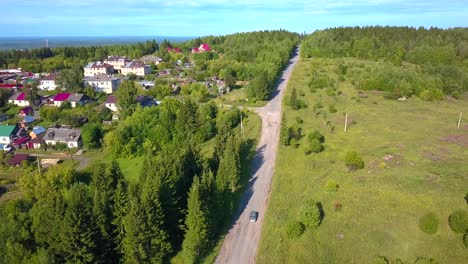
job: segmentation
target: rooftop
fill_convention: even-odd
[[[8,137],[12,134],[16,127],[17,126],[9,125],[0,125],[0,136],[4,137]]]
[[[95,62],[91,62],[86,65],[85,68],[113,68],[113,66],[106,63],[101,62],[99,61]]]
[[[26,97],[24,93],[22,92],[18,92],[14,94],[8,99],[11,100],[16,100],[20,101],[25,100]]]
[[[139,61],[132,61],[125,64],[124,68],[139,68],[147,66],[143,62]]]
[[[81,135],[81,130],[76,129],[58,128],[49,128],[46,132],[43,138],[43,140],[49,140],[61,142],[76,142],[80,139]]]
[[[108,75],[102,74],[98,75],[97,75],[90,77],[85,78],[85,81],[90,82],[106,82],[113,81],[121,79],[120,78]]]
[[[49,74],[45,76],[42,79],[41,77],[41,81],[55,81],[58,76],[58,74],[56,73],[53,73]]]
[[[69,93],[60,93],[56,95],[53,99],[55,101],[65,101],[69,98],[71,94]]]
[[[108,96],[105,103],[108,104],[114,104],[118,101],[117,100],[116,96],[112,95],[111,95],[109,96]]]

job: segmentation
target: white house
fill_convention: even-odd
[[[29,106],[30,104],[28,100],[26,100],[26,95],[22,92],[17,92],[8,99],[8,103],[16,105],[22,107]]]
[[[114,68],[113,66],[106,63],[103,63],[99,61],[97,62],[92,62],[85,66],[84,69],[84,75],[85,77],[89,77],[97,75],[105,74],[106,75],[110,75],[114,73]]]
[[[151,73],[151,67],[148,65],[146,65],[140,61],[134,61],[127,63],[123,68],[122,66],[121,72],[123,75],[127,75],[132,73],[138,76],[144,76]]]
[[[86,83],[93,87],[96,92],[103,92],[109,94],[111,94],[116,91],[117,87],[119,86],[121,82],[120,78],[108,75],[98,75],[94,76],[85,78],[85,83]]]
[[[57,73],[52,73],[40,79],[40,83],[38,87],[40,90],[51,91],[56,89],[57,88],[56,79],[58,75]]]
[[[111,55],[113,56],[108,56],[108,58],[103,62],[111,65],[112,65],[115,70],[121,70],[121,68],[131,61],[131,60],[125,57],[126,56],[121,56]]]
[[[53,99],[53,106],[57,107],[61,107],[65,102],[70,102],[71,107],[74,108],[79,105],[80,106],[82,106],[87,103],[86,96],[83,94],[76,94],[64,93],[60,93],[56,95],[55,95]]]
[[[109,109],[114,112],[116,112],[118,111],[117,104],[117,98],[115,96],[111,95],[106,99],[105,104],[105,106]]]
[[[58,143],[65,143],[70,148],[80,148],[83,144],[81,136],[81,130],[76,129],[60,128],[49,128],[42,139],[49,145],[55,145]]]

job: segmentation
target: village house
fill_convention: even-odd
[[[143,62],[139,61],[134,61],[127,63],[123,68],[122,66],[121,72],[123,75],[127,75],[132,73],[138,76],[144,76],[151,73],[151,68],[149,65],[145,65]]]
[[[52,73],[48,75],[47,75],[40,79],[40,83],[39,84],[38,89],[47,91],[51,91],[56,89],[57,87],[56,78],[57,80],[58,74],[56,73]]]
[[[115,96],[111,95],[106,99],[105,104],[106,108],[107,108],[114,112],[118,111],[117,104],[117,98]]]
[[[0,125],[0,150],[4,150],[4,147],[12,143],[13,141],[13,137],[14,137],[17,130],[18,130],[17,126],[9,125]]]
[[[160,58],[156,56],[152,55],[147,55],[143,56],[140,60],[141,61],[144,63],[149,64],[154,63],[155,65],[159,65],[163,60]]]
[[[105,61],[104,59],[104,63],[111,65],[116,70],[121,70],[121,68],[125,66],[128,63],[132,61],[124,56],[110,55]]]
[[[58,93],[53,99],[53,106],[57,107],[61,107],[65,102],[70,102],[71,107],[74,108],[77,106],[82,106],[88,102],[89,101],[87,98],[84,94],[78,94],[62,93]]]
[[[169,52],[180,53],[182,53],[182,50],[180,48],[174,47],[176,48],[168,47],[165,49]]]
[[[60,128],[49,128],[42,139],[43,140],[45,141],[47,145],[55,145],[58,143],[65,143],[70,148],[80,148],[83,144],[81,136],[81,130],[76,129]]]
[[[30,104],[28,100],[26,99],[26,95],[22,92],[18,92],[14,94],[8,99],[8,103],[16,105],[22,107],[29,106]]]
[[[198,47],[196,47],[192,49],[192,53],[199,53],[208,52],[212,51],[212,48],[207,44],[204,43],[202,44]]]
[[[103,92],[107,94],[111,94],[116,91],[117,87],[119,86],[121,82],[120,78],[108,75],[96,75],[94,76],[85,78],[85,83],[86,83],[93,87],[95,92]]]
[[[113,66],[106,63],[103,63],[99,61],[97,62],[92,62],[85,66],[84,69],[84,77],[89,77],[102,74],[109,75],[114,74],[114,68]]]

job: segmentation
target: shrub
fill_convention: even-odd
[[[468,192],[467,192],[464,198],[467,204],[468,204]]]
[[[468,248],[468,232],[466,232],[463,237],[463,244],[466,245],[464,246]]]
[[[355,171],[364,168],[364,163],[360,155],[355,151],[350,151],[346,153],[345,158],[345,164],[348,168],[351,171]]]
[[[305,230],[305,226],[301,222],[295,221],[291,221],[293,222],[288,223],[286,227],[286,232],[289,239],[290,237],[290,239],[298,237],[302,235]]]
[[[431,212],[426,214],[419,219],[419,226],[420,230],[428,234],[434,234],[437,232],[439,223],[439,220],[436,214]]]
[[[312,200],[309,200],[303,207],[301,211],[301,221],[304,225],[306,227],[312,229],[316,229],[320,224],[322,220],[322,214],[319,207],[318,203]]]
[[[380,257],[377,257],[374,261],[375,264],[389,264],[389,262],[387,258],[383,256],[378,256]]]
[[[430,89],[426,89],[422,91],[419,95],[420,98],[426,101],[442,100],[444,98],[444,94],[441,89],[432,88]]]
[[[315,153],[319,153],[323,151],[324,149],[324,147],[322,143],[317,139],[313,139],[309,144],[306,150],[305,149],[306,154]]]
[[[303,120],[301,117],[296,117],[295,119],[297,124],[303,124],[304,121]]]
[[[334,106],[336,105],[330,105],[328,110],[329,110],[330,113],[336,113],[337,111],[336,107]]]
[[[417,259],[414,263],[415,264],[437,264],[437,262],[432,259],[424,258],[425,257],[421,257]]]
[[[332,180],[328,180],[326,184],[326,189],[329,191],[337,191],[339,187],[338,183],[336,181]]]
[[[318,140],[321,143],[325,142],[325,137],[321,134],[319,130],[315,129],[310,133],[308,135],[308,139],[311,144],[314,140]]]
[[[468,229],[468,211],[460,209],[452,213],[449,217],[449,225],[453,232],[458,233],[462,233],[467,231]]]

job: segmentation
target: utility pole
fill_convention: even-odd
[[[458,124],[457,128],[459,129],[461,124],[462,114],[462,112],[461,112],[459,117]]]
[[[347,132],[347,128],[348,118],[348,113],[346,113],[345,121],[344,132]]]
[[[241,111],[240,120],[241,134],[242,139],[243,137],[243,114]]]

